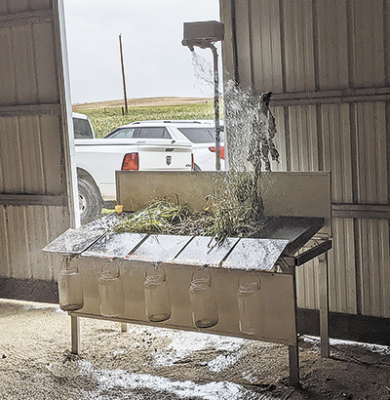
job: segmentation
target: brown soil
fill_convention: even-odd
[[[0,400],[83,399],[174,400],[179,399],[204,400],[329,399],[390,399],[390,348],[381,346],[369,346],[337,342],[332,345],[331,358],[327,359],[321,358],[317,341],[305,337],[300,342],[301,388],[297,389],[288,386],[288,365],[287,348],[281,345],[195,333],[187,333],[156,328],[128,325],[128,333],[121,333],[119,323],[81,319],[81,353],[79,357],[70,353],[70,317],[56,306],[3,300],[0,303]]]
[[[200,98],[192,97],[188,98],[184,97],[154,97],[150,98],[142,98],[128,99],[128,107],[151,106],[161,106],[190,104],[205,103],[213,101],[209,98]],[[77,111],[78,110],[96,109],[103,108],[120,107],[124,106],[124,99],[119,99],[121,100],[116,100],[97,102],[77,104],[73,104],[73,109]]]

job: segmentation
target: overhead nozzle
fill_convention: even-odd
[[[194,48],[192,44],[191,45],[187,39],[183,39],[181,43],[183,44],[181,45],[188,47],[192,53],[193,51],[194,53]]]
[[[203,49],[207,48],[211,48],[215,45],[213,44],[224,39],[224,24],[220,22],[216,21],[202,21],[196,22],[184,23],[184,38],[182,41],[182,45],[187,47],[193,52],[195,46],[199,47]]]

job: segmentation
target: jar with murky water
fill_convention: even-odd
[[[73,257],[68,255],[63,258],[61,266],[61,270],[58,278],[59,300],[60,308],[65,311],[74,311],[83,308],[84,304],[84,298],[83,291],[82,278],[75,261]]]

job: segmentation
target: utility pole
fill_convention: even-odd
[[[123,55],[122,44],[121,33],[119,36],[120,49],[121,63],[122,71],[123,85],[124,93],[125,109],[126,115],[128,112],[127,95],[126,88],[126,84],[124,66]]]

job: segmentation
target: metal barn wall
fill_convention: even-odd
[[[223,52],[224,65],[227,77],[235,79],[242,88],[251,88],[257,94],[268,91],[273,91],[272,106],[276,114],[282,162],[278,168],[290,171],[332,171],[334,248],[330,254],[330,311],[342,313],[390,318],[390,236],[389,232],[390,204],[390,34],[390,0],[221,0],[221,18],[226,30]],[[299,307],[313,309],[318,308],[316,272],[311,268],[302,268],[298,277]]]
[[[69,183],[71,174],[69,149],[67,109],[66,71],[62,67],[61,43],[63,36],[60,23],[62,2],[53,0],[0,0],[0,239],[0,297],[21,297],[38,300],[52,295],[56,287],[53,283],[58,271],[58,259],[43,254],[41,250],[44,246],[74,223],[72,208],[73,186]]]

